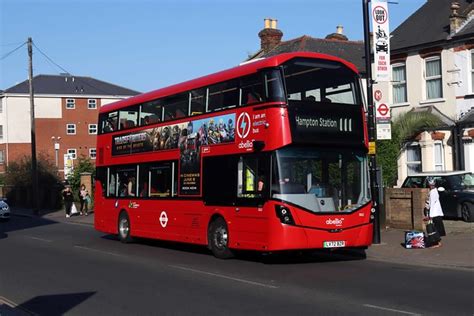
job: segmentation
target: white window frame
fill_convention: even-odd
[[[66,124],[66,134],[69,135],[76,135],[76,124],[75,124],[70,123]],[[70,130],[73,130],[73,132],[71,131],[70,133]]]
[[[422,159],[423,159],[421,151],[421,147],[419,143],[415,142],[411,142],[413,143],[408,143],[406,146],[406,161],[407,171],[407,175],[410,175],[414,173],[410,170],[409,165],[419,165],[420,167],[420,173],[423,169],[422,164]],[[409,154],[408,156],[409,147],[415,147],[415,146],[419,147],[420,153],[420,160],[417,161],[413,160],[414,161],[409,161]]]
[[[391,65],[392,67],[392,79],[393,77],[394,68],[398,68],[403,67],[405,71],[405,77],[403,81],[392,81],[392,100],[394,104],[399,104],[408,102],[407,80],[407,74],[406,63],[404,62],[399,62],[401,63],[396,63]],[[402,84],[405,88],[405,93],[404,98],[406,99],[401,102],[396,102],[394,96],[395,86],[402,86]]]
[[[97,155],[96,148],[89,148],[89,155],[90,159],[96,159],[96,153]]]
[[[97,133],[98,128],[98,124],[88,124],[88,131],[89,135],[96,135]],[[95,128],[95,132],[93,131]]]
[[[73,148],[69,148],[71,149],[67,149],[67,154],[70,155],[73,160],[77,159],[77,149]]]
[[[474,49],[473,49],[469,51],[470,57],[470,64],[471,62],[470,69],[470,90],[471,94],[474,94]]]
[[[88,109],[97,109],[97,99],[88,99]]]
[[[444,171],[445,169],[444,149],[444,146],[442,141],[435,141],[433,145],[433,158],[434,170],[437,171]],[[437,147],[440,146],[440,154],[441,162],[438,163],[436,160],[436,155]],[[438,168],[439,166],[439,170]]]
[[[66,109],[75,109],[75,99],[66,99]]]
[[[425,94],[426,100],[433,100],[443,98],[443,90],[442,69],[442,62],[441,55],[435,55],[437,56],[433,56],[425,58],[425,64],[424,62],[425,70]],[[428,81],[432,81],[434,80],[440,80],[441,84],[440,93],[440,95],[435,97],[430,98],[428,95]],[[428,77],[427,72],[427,63],[435,60],[439,60],[440,70],[440,75],[439,75]]]

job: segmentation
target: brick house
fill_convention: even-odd
[[[89,77],[74,76],[67,74],[59,75],[38,75],[33,78],[35,113],[36,148],[37,157],[44,156],[57,166],[60,174],[64,173],[64,154],[70,154],[75,159],[82,156],[95,159],[95,155],[98,113],[101,106],[138,94],[139,92]],[[10,162],[17,161],[25,156],[31,156],[31,132],[29,91],[28,80],[27,80],[0,92],[0,173],[4,173],[6,168]]]

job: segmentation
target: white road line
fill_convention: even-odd
[[[115,253],[104,251],[92,248],[76,245],[73,247],[80,249],[96,252],[104,254],[109,255],[120,257],[124,257],[122,255]]]
[[[41,241],[50,243],[51,242],[53,241],[51,240],[46,239],[33,236],[24,236],[31,239],[32,239]]]
[[[421,314],[411,312],[400,310],[383,307],[369,304],[364,304],[363,306],[371,308],[383,310],[388,311],[392,311],[392,312],[404,314],[409,315],[413,315],[420,316]]]
[[[180,266],[170,265],[170,267],[187,271],[203,274],[212,276],[231,280],[244,283],[263,287],[275,289],[280,287],[267,284],[256,282],[238,278],[228,276],[220,274],[208,272]]]

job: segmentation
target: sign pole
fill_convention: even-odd
[[[373,85],[371,65],[370,43],[370,39],[369,35],[370,31],[369,20],[369,5],[370,0],[362,0],[363,8],[364,39],[366,72],[367,78],[367,91],[368,113],[369,148],[373,148],[373,150],[369,150],[369,161],[370,181],[371,193],[373,204],[374,213],[373,232],[373,244],[380,244],[381,240],[380,235],[380,217],[378,189],[378,183],[376,175],[377,166],[376,165],[376,155],[375,142],[376,138],[374,110],[373,93]]]

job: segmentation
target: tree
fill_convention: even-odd
[[[4,176],[5,185],[9,187],[8,199],[14,204],[28,205],[31,201],[32,169],[32,162],[30,156],[24,156],[18,160],[10,162],[6,169],[6,172]],[[38,195],[40,206],[49,208],[59,206],[60,198],[59,194],[60,190],[59,183],[60,181],[57,175],[57,171],[55,166],[47,156],[39,155],[37,161],[38,182],[39,184]]]
[[[383,181],[385,186],[391,186],[395,185],[398,177],[397,164],[398,157],[404,147],[406,142],[414,138],[419,133],[424,130],[439,127],[442,123],[441,119],[437,116],[428,112],[415,112],[409,111],[397,117],[392,123],[392,140],[387,140],[377,141],[377,160],[378,166],[381,166],[383,171]]]
[[[78,158],[78,162],[77,163],[74,167],[74,169],[73,173],[69,175],[67,179],[72,188],[73,192],[79,192],[80,187],[81,183],[81,173],[88,172],[92,174],[92,177],[94,180],[95,176],[95,166],[91,161],[89,158],[82,156]]]

